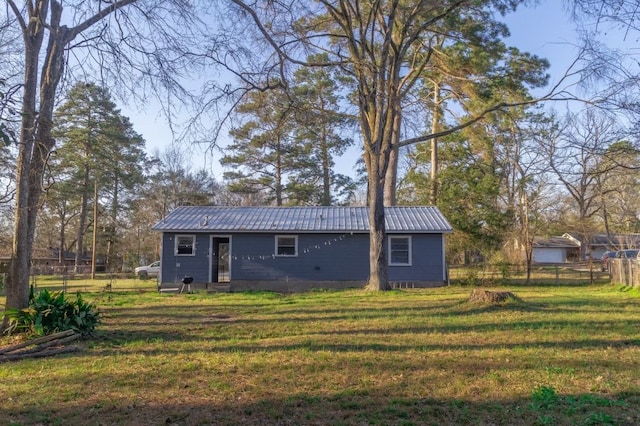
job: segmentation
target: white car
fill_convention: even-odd
[[[160,270],[160,261],[158,261],[146,266],[142,266],[135,268],[135,274],[138,276],[144,275],[151,276],[156,276],[159,274]]]

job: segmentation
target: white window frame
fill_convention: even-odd
[[[392,236],[388,236],[388,266],[412,266],[412,237],[408,235],[394,235]],[[394,239],[400,239],[407,240],[408,246],[408,262],[406,263],[393,262],[392,241]]]
[[[196,235],[192,234],[181,234],[175,236],[174,249],[175,256],[195,256],[196,250]],[[191,253],[179,253],[178,250],[178,243],[181,238],[190,238],[191,240],[191,246],[192,248]]]
[[[296,235],[275,235],[275,250],[274,252],[276,257],[297,257],[298,255],[298,236]],[[294,254],[279,254],[279,250],[278,250],[280,246],[279,242],[281,238],[295,239],[294,240]],[[289,247],[291,246],[287,246],[285,247]]]

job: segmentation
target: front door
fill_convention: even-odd
[[[230,282],[230,271],[229,248],[229,242],[224,243],[222,242],[218,244],[218,267],[217,282]]]
[[[231,274],[230,252],[231,250],[230,237],[220,237],[214,236],[211,241],[212,253],[211,266],[212,264],[212,282],[216,282],[221,283],[226,282],[230,282]]]

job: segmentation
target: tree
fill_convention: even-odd
[[[333,168],[335,164],[334,157],[342,155],[355,141],[340,135],[355,123],[352,117],[342,112],[340,104],[343,100],[339,93],[340,88],[339,83],[345,79],[333,69],[304,67],[295,72],[293,91],[296,99],[295,118],[295,140],[299,143],[310,146],[311,156],[309,171],[291,179],[302,183],[311,183],[311,194],[305,201],[311,204],[328,206],[334,204],[335,198],[334,191],[340,194],[353,192],[355,185],[349,177],[335,174]],[[327,62],[329,57],[325,54],[308,58],[309,62]]]
[[[597,190],[599,194],[600,213],[607,235],[614,233],[638,233],[640,229],[640,203],[637,196],[640,189],[640,180],[638,176],[638,170],[640,170],[640,149],[628,140],[619,140],[608,146],[602,154],[602,160],[597,171],[593,172],[597,173]]]
[[[596,104],[601,108],[623,116],[631,116],[631,120],[636,121],[640,112],[640,101],[638,97],[637,36],[633,36],[640,28],[637,11],[640,3],[636,0],[567,0],[571,13],[571,17],[580,29],[581,41],[583,53],[581,59],[585,65],[580,74],[581,86],[597,94]],[[615,45],[609,45],[610,41],[614,41]]]
[[[217,199],[224,195],[224,191],[212,176],[205,170],[191,170],[185,152],[180,150],[178,146],[171,146],[161,153],[157,152],[147,164],[147,171],[144,182],[138,189],[137,195],[129,201],[130,207],[127,215],[119,221],[123,233],[121,237],[123,262],[125,266],[132,267],[150,263],[158,259],[160,255],[160,239],[157,233],[151,231],[151,226],[161,220],[172,210],[179,206],[192,205],[216,205],[223,204]]]
[[[436,134],[450,126],[465,122],[487,108],[502,102],[508,103],[525,102],[531,99],[528,89],[545,86],[549,77],[545,73],[549,65],[547,61],[506,45],[502,39],[510,35],[507,26],[488,14],[467,14],[463,8],[449,16],[440,23],[424,53],[430,56],[430,63],[422,72],[417,91],[413,96],[412,102],[421,106],[426,112],[424,119],[414,113],[410,120],[416,121],[424,120],[424,133]],[[438,137],[430,139],[430,204],[437,205],[438,183]],[[398,155],[392,155],[385,192],[385,203],[389,205],[393,203],[397,168]],[[497,113],[493,113],[491,119],[496,121]],[[403,114],[407,116],[406,107],[403,107]]]
[[[58,252],[58,262],[59,266],[63,266],[65,261],[65,253],[71,250],[76,240],[68,236],[69,230],[73,228],[73,221],[77,218],[79,211],[79,201],[76,191],[75,183],[70,180],[60,180],[47,189],[44,198],[42,211],[38,218],[39,222],[39,230],[37,238],[42,246],[42,237],[45,236],[47,240],[44,246],[57,248]]]
[[[572,226],[574,232],[578,233],[582,241],[589,241],[591,236],[597,231],[597,220],[602,208],[600,201],[605,194],[603,186],[599,184],[606,169],[603,166],[603,154],[619,137],[619,131],[614,120],[591,107],[581,114],[568,114],[563,124],[556,127],[557,131],[542,143],[541,147],[546,154],[549,166],[574,203],[576,214]],[[587,248],[584,244],[581,248],[583,258],[587,253]]]
[[[248,118],[242,125],[231,130],[230,135],[235,141],[226,148],[228,153],[221,158],[221,164],[234,169],[225,173],[224,178],[229,181],[229,189],[233,192],[253,194],[262,194],[267,203],[274,202],[276,206],[281,206],[288,200],[288,191],[298,199],[308,199],[309,186],[293,180],[294,185],[287,188],[287,177],[308,170],[314,166],[311,157],[311,144],[298,142],[293,138],[295,104],[293,99],[284,91],[276,89],[270,91],[250,93],[237,108],[237,113]]]
[[[69,92],[67,101],[56,110],[53,134],[63,145],[55,152],[53,164],[56,182],[48,192],[56,192],[58,184],[62,183],[61,189],[73,200],[79,199],[78,221],[76,231],[76,269],[81,265],[84,253],[84,238],[88,229],[87,222],[90,207],[88,203],[92,200],[94,213],[101,209],[100,202],[110,205],[100,227],[106,231],[103,236],[107,241],[105,253],[106,266],[111,266],[111,250],[117,241],[118,217],[123,205],[124,194],[143,182],[142,169],[147,160],[143,150],[144,141],[133,129],[127,117],[123,117],[112,101],[108,90],[91,83],[78,83]],[[96,243],[98,224],[93,220],[90,225]],[[91,252],[96,255],[98,248],[94,245]],[[68,200],[62,197],[63,206],[67,206]],[[65,250],[63,239],[59,250]],[[69,189],[75,185],[75,191]],[[96,200],[95,194],[100,195]]]
[[[111,159],[101,171],[101,197],[107,205],[106,221],[102,222],[102,228],[106,230],[105,235],[107,246],[105,250],[105,262],[107,267],[113,270],[114,267],[119,266],[122,260],[115,253],[124,247],[120,241],[122,225],[125,221],[121,216],[130,210],[132,201],[137,198],[136,190],[143,185],[145,177],[145,170],[148,159],[144,151],[145,140],[134,129],[128,118],[118,113],[112,128],[108,129],[108,137],[112,142],[106,146],[107,158]]]
[[[412,2],[396,1],[360,2],[345,0],[336,1],[320,0],[310,6],[307,2],[290,2],[285,5],[277,2],[249,2],[233,0],[246,14],[273,53],[270,65],[261,67],[280,74],[285,82],[288,65],[339,66],[354,79],[354,96],[357,101],[359,123],[363,147],[363,155],[367,171],[370,238],[370,277],[367,288],[373,290],[389,289],[386,265],[385,238],[384,190],[391,157],[398,148],[453,133],[478,121],[488,113],[509,106],[508,102],[498,102],[476,112],[466,120],[435,133],[429,133],[401,140],[398,137],[403,103],[431,63],[434,40],[441,35],[441,28],[446,28],[451,38],[464,37],[457,29],[441,24],[453,16],[473,16],[476,23],[488,18],[494,10],[503,13],[515,8],[520,2],[515,0],[477,1],[454,0],[434,3],[427,0]],[[315,48],[329,53],[331,63],[307,64],[296,56],[296,52]],[[248,71],[235,71],[238,76],[256,75]],[[523,101],[531,104],[534,100]]]
[[[99,171],[103,169],[103,163],[106,158],[110,158],[106,152],[107,146],[113,142],[109,138],[107,129],[116,119],[115,105],[111,102],[107,91],[95,85],[80,83],[70,90],[67,101],[56,111],[54,127],[51,135],[62,141],[62,146],[58,149],[56,154],[59,158],[58,167],[58,175],[67,175],[69,181],[75,183],[76,187],[74,193],[80,197],[79,219],[76,231],[76,243],[75,266],[76,272],[83,263],[84,253],[84,235],[88,228],[86,223],[89,211],[89,201],[93,197],[94,187],[98,185]],[[94,204],[98,203],[98,199],[93,199]],[[92,224],[94,229],[97,224]]]
[[[506,235],[507,247],[506,253],[511,262],[518,264],[521,260],[522,251],[524,251],[528,283],[531,276],[533,257],[533,245],[535,238],[546,226],[546,213],[551,205],[556,201],[553,195],[552,185],[547,164],[543,151],[539,149],[540,143],[547,139],[548,134],[553,134],[553,122],[544,114],[532,110],[515,122],[510,137],[502,143],[499,153],[504,169],[502,186],[506,187],[505,200],[506,208],[513,211],[514,217],[513,223]],[[513,246],[513,251],[509,250]]]
[[[53,111],[66,65],[76,64],[85,73],[92,71],[92,64],[97,65],[103,78],[121,82],[116,87],[123,91],[154,81],[154,90],[158,93],[169,91],[174,92],[181,90],[177,80],[188,58],[183,52],[175,52],[182,45],[176,41],[184,38],[190,46],[197,45],[195,33],[199,27],[197,16],[187,4],[177,1],[149,1],[139,5],[136,0],[119,0],[111,2],[79,2],[68,4],[74,12],[63,17],[63,3],[56,0],[34,0],[21,7],[13,0],[7,0],[7,21],[22,34],[23,49],[21,61],[24,71],[18,156],[16,162],[16,181],[14,235],[11,264],[6,285],[7,309],[26,307],[28,302],[30,267],[37,217],[41,200],[43,178],[47,165],[47,159],[56,142],[51,134],[53,123]],[[75,53],[73,62],[66,56],[72,47]],[[72,67],[65,69],[71,73],[76,69]],[[8,13],[12,13],[14,18],[8,19]]]
[[[441,182],[438,206],[451,223],[455,231],[449,245],[453,248],[462,248],[466,254],[482,254],[486,256],[501,247],[505,232],[512,220],[512,212],[499,203],[499,199],[503,192],[499,167],[487,151],[493,148],[481,149],[476,145],[481,142],[473,130],[452,134],[440,140],[441,147],[440,158],[441,166],[439,178]],[[411,186],[411,203],[423,204],[431,198],[430,174],[421,173],[419,168],[415,168],[408,173],[406,180]],[[415,155],[419,159],[429,156],[420,156],[426,151],[418,151]]]
[[[434,134],[446,126],[446,117],[455,117],[460,114],[451,111],[465,111],[455,122],[464,122],[492,105],[503,102],[510,103],[527,102],[532,99],[528,90],[546,85],[548,80],[547,69],[549,65],[547,61],[510,47],[506,46],[500,38],[509,34],[507,28],[496,22],[479,26],[474,21],[458,23],[469,32],[468,38],[476,41],[471,43],[459,41],[441,46],[439,54],[433,56],[438,62],[425,76],[426,84],[425,88],[430,97],[426,102],[431,112],[430,132]],[[438,204],[438,138],[433,138],[430,142],[431,159],[430,172],[430,203],[434,205]],[[489,126],[502,120],[502,126],[508,128],[515,117],[522,115],[522,109],[513,108],[508,115],[500,117],[500,111],[488,115]],[[483,126],[472,126],[476,132],[483,132]]]

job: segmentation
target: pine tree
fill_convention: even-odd
[[[54,156],[56,178],[65,182],[64,189],[69,192],[71,198],[79,200],[76,230],[76,254],[75,263],[76,269],[84,263],[83,259],[85,254],[84,239],[90,227],[95,234],[99,231],[97,223],[88,224],[90,202],[94,203],[93,208],[100,208],[100,203],[108,204],[109,220],[104,222],[107,244],[105,255],[109,255],[117,238],[118,214],[122,209],[123,192],[131,191],[142,182],[145,155],[143,151],[144,141],[133,129],[129,120],[121,114],[112,101],[108,90],[91,83],[79,83],[70,90],[67,100],[56,112],[54,134],[62,144]],[[98,200],[93,194],[98,193]],[[95,252],[98,247],[91,247]],[[51,190],[56,191],[54,184]]]

